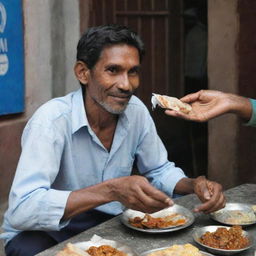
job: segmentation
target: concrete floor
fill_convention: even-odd
[[[3,218],[4,213],[7,207],[7,204],[0,204],[0,224],[2,224]],[[1,256],[5,256],[4,248],[3,246],[3,242],[4,241],[0,240],[0,254]],[[0,233],[4,232],[3,231],[1,227],[0,228]]]

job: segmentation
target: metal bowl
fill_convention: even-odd
[[[247,237],[249,240],[249,244],[247,247],[240,249],[230,250],[214,248],[203,244],[200,241],[200,237],[208,231],[210,232],[214,232],[218,229],[216,228],[221,228],[221,227],[229,229],[231,227],[223,226],[204,226],[206,227],[197,228],[193,233],[193,237],[194,241],[204,248],[208,251],[214,254],[223,255],[232,255],[246,250],[252,247],[253,245],[253,236],[248,233],[249,232],[243,231],[243,236]]]
[[[210,214],[211,218],[218,222],[222,224],[229,225],[235,225],[246,226],[251,225],[256,223],[256,218],[255,213],[252,207],[253,206],[249,204],[237,203],[227,203],[225,207],[225,208],[222,209],[217,211]]]

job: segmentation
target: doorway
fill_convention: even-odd
[[[200,89],[207,88],[207,74],[204,72],[202,77],[190,77],[187,72],[195,66],[188,56],[189,43],[187,39],[189,35],[195,36],[196,40],[200,40],[197,35],[192,33],[200,14],[207,18],[207,0],[131,0],[93,0],[89,1],[89,11],[84,6],[84,1],[80,0],[81,11],[81,32],[86,29],[83,20],[87,18],[89,13],[89,26],[96,26],[104,24],[116,23],[129,26],[141,36],[145,44],[146,54],[142,64],[141,75],[141,84],[136,94],[147,106],[155,122],[160,137],[165,145],[168,152],[169,159],[184,170],[187,175],[191,177],[197,176],[201,174],[206,174],[207,166],[207,124],[198,124],[181,120],[175,119],[165,115],[162,109],[151,110],[151,96],[153,92],[177,97],[181,97],[187,93],[195,91]],[[207,42],[204,42],[204,47],[207,47]],[[202,52],[208,50],[204,48]],[[204,67],[204,71],[208,70]]]

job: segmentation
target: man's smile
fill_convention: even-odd
[[[113,98],[114,98],[115,101],[118,101],[123,102],[128,101],[131,97],[133,95],[130,94],[128,95],[108,95]]]

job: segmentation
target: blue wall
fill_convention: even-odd
[[[24,111],[24,52],[23,31],[22,0],[0,0],[0,115],[4,115],[8,114],[19,113]]]

